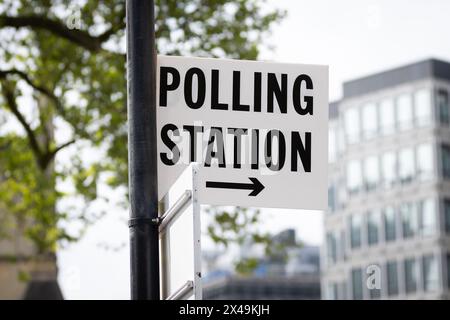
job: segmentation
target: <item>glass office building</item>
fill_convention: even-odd
[[[329,208],[325,215],[324,242],[321,253],[323,263],[321,273],[322,299],[449,299],[450,271],[450,114],[449,103],[450,81],[450,63],[430,59],[344,83],[342,100],[330,104],[329,145]]]

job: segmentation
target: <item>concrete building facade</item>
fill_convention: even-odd
[[[330,105],[329,148],[329,207],[324,220],[324,243],[321,253],[321,273],[322,299],[448,299],[450,279],[450,116],[449,102],[450,82],[450,63],[430,59],[344,83],[343,99]]]

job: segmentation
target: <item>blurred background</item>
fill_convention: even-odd
[[[203,232],[204,298],[214,299],[448,299],[450,295],[450,120],[450,42],[446,41],[450,24],[450,2],[443,0],[355,1],[224,0],[184,1],[158,0],[156,16],[157,47],[160,54],[221,57],[330,65],[329,154],[329,208],[326,212],[291,210],[240,208],[204,208]],[[2,0],[0,9],[0,299],[129,299],[129,251],[128,242],[126,88],[125,73],[124,1]]]

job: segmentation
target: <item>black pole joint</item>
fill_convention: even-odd
[[[155,225],[159,226],[161,222],[162,219],[159,217],[155,218],[133,218],[128,220],[128,225],[130,228],[133,227],[140,225],[147,224],[151,225]]]

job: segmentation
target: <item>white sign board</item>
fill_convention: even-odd
[[[323,66],[215,59],[158,56],[157,113],[159,199],[163,197],[185,168],[192,162],[197,162],[201,168],[199,176],[199,200],[202,204],[325,210],[327,206],[328,128],[328,66]]]

